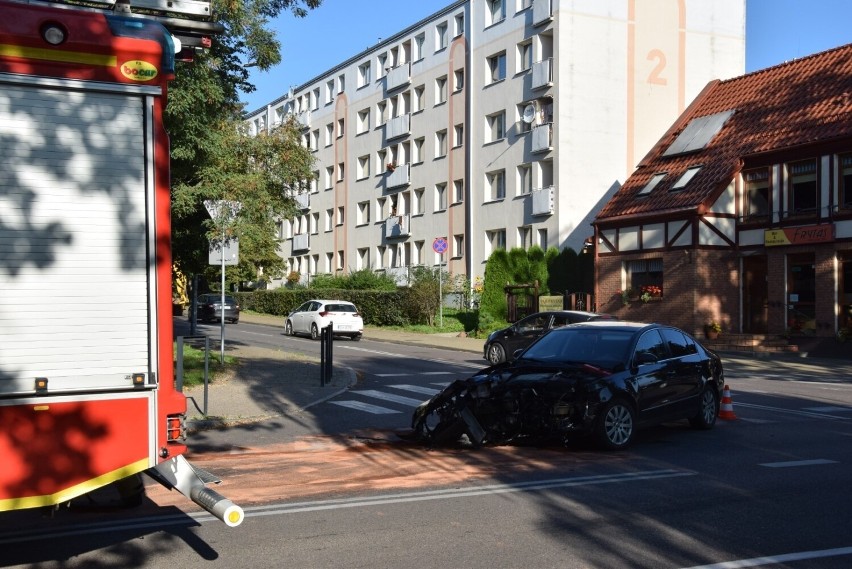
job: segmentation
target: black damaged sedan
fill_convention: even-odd
[[[466,438],[471,444],[504,444],[522,437],[566,440],[577,435],[590,435],[602,448],[614,450],[628,448],[640,426],[685,419],[696,429],[711,429],[715,424],[724,383],[723,368],[719,357],[682,330],[664,325],[627,322],[593,321],[552,329],[518,355],[514,361],[486,368],[470,378],[456,381],[415,410],[410,436],[434,444],[449,444]]]

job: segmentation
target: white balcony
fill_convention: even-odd
[[[311,125],[311,111],[307,110],[309,111],[304,111],[300,112],[295,115],[297,123],[303,128],[309,128]]]
[[[309,233],[302,233],[293,236],[292,249],[294,256],[296,252],[301,252],[309,250]]]
[[[384,225],[384,235],[386,239],[391,239],[408,237],[410,234],[410,215],[407,214],[403,215],[392,216],[386,219]]]
[[[409,63],[404,63],[390,70],[385,77],[385,91],[391,91],[406,85],[410,83],[411,72]]]
[[[410,114],[405,114],[394,118],[393,118],[386,122],[384,126],[385,132],[385,140],[391,140],[402,136],[406,136],[410,134]]]
[[[549,87],[553,85],[552,58],[548,58],[541,61],[534,63],[532,69],[532,78],[531,89],[539,89]]]
[[[552,150],[552,122],[534,127],[532,134],[532,146],[531,151],[534,153],[546,152]]]
[[[550,186],[544,188],[536,189],[531,192],[531,200],[532,204],[531,212],[533,216],[551,215],[554,210],[554,186]]]
[[[410,182],[410,164],[404,164],[395,167],[392,171],[389,167],[384,179],[384,186],[385,190],[388,190],[408,185]]]
[[[533,0],[533,18],[532,22],[535,27],[550,21],[553,17],[552,8],[552,0]]]
[[[298,208],[299,208],[303,211],[310,209],[310,193],[305,192],[293,196]]]

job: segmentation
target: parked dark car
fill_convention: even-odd
[[[555,327],[582,322],[596,320],[614,320],[614,316],[583,311],[564,310],[556,311],[539,312],[528,316],[503,329],[492,332],[488,337],[484,345],[484,357],[490,364],[494,365],[507,361],[512,361],[513,355],[517,350],[525,348],[547,331]]]
[[[222,315],[221,294],[213,293],[199,295],[197,302],[197,319],[202,322],[213,321],[219,322]],[[224,317],[226,322],[239,323],[240,307],[235,297],[225,295],[225,302]]]
[[[538,339],[513,362],[489,367],[467,379],[457,380],[415,410],[412,420],[412,431],[405,436],[434,444],[458,443],[465,435],[471,444],[503,444],[522,437],[557,439],[563,442],[576,435],[591,435],[602,448],[616,450],[630,446],[638,426],[685,419],[696,429],[711,429],[716,423],[724,382],[723,367],[719,357],[682,330],[670,326],[616,321],[593,321],[553,329]]]

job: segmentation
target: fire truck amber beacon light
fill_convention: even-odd
[[[52,45],[59,45],[63,43],[67,36],[67,32],[61,25],[54,23],[46,23],[41,30],[41,35],[46,42]]]

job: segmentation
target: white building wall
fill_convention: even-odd
[[[584,239],[593,233],[589,220],[679,114],[711,79],[738,76],[744,71],[745,0],[550,0],[553,17],[535,27],[532,8],[517,10],[521,2],[505,0],[505,19],[492,23],[486,13],[486,0],[462,0],[309,81],[246,118],[254,130],[271,127],[292,108],[303,112],[306,99],[319,89],[320,102],[309,114],[308,134],[318,131],[319,147],[315,153],[320,178],[308,215],[320,212],[319,233],[310,236],[310,251],[292,251],[289,238],[282,248],[294,268],[310,266],[300,258],[345,252],[344,271],[358,267],[360,250],[369,249],[369,266],[384,269],[406,263],[434,264],[440,259],[431,251],[434,238],[447,237],[451,250],[442,258],[452,273],[482,276],[490,247],[485,232],[505,229],[507,248],[521,246],[524,232],[536,243],[545,234],[548,246],[582,248]],[[377,113],[378,105],[406,93],[413,108],[416,89],[423,87],[425,100],[424,109],[410,113],[410,134],[386,142]],[[554,186],[554,213],[533,216],[531,196],[522,194],[517,175],[519,164],[531,165],[533,189]],[[386,190],[386,172],[379,164],[379,151],[402,145],[410,149],[396,160],[409,163],[410,184]],[[530,102],[539,110],[531,127],[546,123],[545,109],[552,111],[552,149],[533,153],[533,132],[525,132],[519,113]],[[518,44],[529,41],[533,47],[533,63],[552,57],[553,85],[534,90],[531,70],[520,71]],[[400,214],[410,213],[408,233],[388,240],[377,202],[396,198]],[[410,60],[411,82],[387,92],[379,60],[384,53],[386,65]],[[505,112],[505,136],[492,142],[486,131],[487,115]],[[490,82],[488,58],[505,50],[505,80]],[[504,171],[505,198],[489,198],[487,173]],[[345,164],[345,179],[326,190],[325,170]],[[344,207],[344,224],[325,229],[325,211]],[[345,90],[326,105],[326,90],[329,80],[337,86],[340,74],[345,77]],[[435,137],[438,130],[447,130],[447,156],[436,157]],[[447,76],[447,101],[435,105],[436,78]],[[358,112],[370,108],[370,129],[357,135]],[[435,208],[435,185],[445,184],[447,208]],[[370,201],[370,222],[358,225],[358,203]],[[370,83],[358,88],[359,65],[371,63]],[[424,139],[424,159],[412,163],[411,156],[417,139]],[[436,27],[447,26],[447,48],[437,49]],[[370,156],[370,175],[357,180],[361,156]],[[464,201],[452,203],[455,180],[464,180]],[[464,144],[453,149],[454,127],[463,125]],[[423,59],[416,59],[416,36],[425,35]],[[423,190],[423,214],[413,209],[416,191]],[[455,92],[455,71],[464,70],[464,88]],[[325,146],[325,130],[330,123],[336,132],[331,145]],[[453,256],[453,244],[455,235],[463,236],[464,247]],[[337,120],[345,120],[345,136],[336,138]],[[458,17],[465,23],[463,33],[455,35]]]

